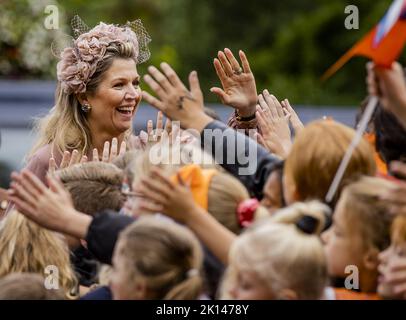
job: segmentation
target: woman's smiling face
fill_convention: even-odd
[[[132,59],[115,58],[110,67],[105,73],[102,80],[98,86],[96,92],[92,95],[88,95],[87,100],[92,108],[88,115],[88,120],[92,127],[99,132],[104,132],[114,137],[118,136],[131,128],[133,118],[137,107],[142,99],[141,90],[139,85],[140,77],[137,71],[135,61]]]

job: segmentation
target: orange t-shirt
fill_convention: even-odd
[[[334,291],[336,300],[381,300],[381,298],[375,293],[365,293],[348,290],[344,288],[334,288]]]

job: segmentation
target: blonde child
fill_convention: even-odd
[[[232,245],[229,258],[229,266],[222,285],[221,298],[243,300],[304,299],[322,299],[327,282],[327,267],[322,244],[318,236],[323,229],[330,211],[328,207],[316,201],[308,203],[298,203],[280,211],[266,221],[258,223],[238,237]]]
[[[133,299],[137,300],[152,299],[177,300],[189,300],[198,298],[202,290],[202,278],[201,274],[202,260],[202,251],[199,243],[196,238],[188,229],[168,220],[154,217],[142,217],[126,228],[120,235],[114,251],[113,260],[113,268],[111,276],[111,288],[114,299],[123,300]]]
[[[63,237],[59,234],[52,232],[41,227],[26,218],[17,211],[11,211],[2,222],[0,233],[0,278],[12,273],[19,272],[29,272],[38,274],[45,277],[47,268],[52,265],[58,267],[58,278],[59,284],[66,298],[71,299],[77,298],[78,294],[78,285],[76,277],[70,263],[69,256],[69,250]]]
[[[328,270],[330,277],[340,280],[350,275],[348,267],[352,266],[356,268],[355,283],[351,284],[362,293],[369,294],[361,296],[344,289],[336,289],[336,299],[377,299],[376,295],[378,276],[378,254],[388,246],[390,242],[389,231],[392,217],[389,213],[389,207],[390,203],[380,200],[380,195],[392,188],[392,183],[384,179],[373,177],[363,177],[357,181],[345,187],[337,204],[333,217],[333,225],[321,236],[324,242],[328,265]]]
[[[12,273],[0,279],[0,300],[63,300],[64,298],[63,292],[59,289],[55,289],[49,290],[44,285],[45,278],[39,274],[33,273]]]

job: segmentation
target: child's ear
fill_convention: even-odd
[[[299,201],[303,200],[296,187],[296,185],[294,185],[293,188],[293,197],[295,201]]]
[[[146,300],[147,298],[147,287],[145,281],[141,280],[137,280],[135,284],[134,293],[134,298],[137,300]]]
[[[282,300],[298,300],[298,296],[296,292],[291,289],[282,289],[279,294],[279,299]]]
[[[366,269],[371,270],[375,270],[378,268],[379,262],[379,250],[376,248],[369,248],[363,257],[363,263]]]
[[[298,191],[296,185],[291,177],[286,173],[284,173],[282,186],[283,194],[285,200],[287,204],[291,204],[297,201],[301,201],[301,196]]]
[[[331,226],[329,228],[321,233],[320,238],[322,242],[323,245],[326,245],[328,242],[331,236],[332,229]]]

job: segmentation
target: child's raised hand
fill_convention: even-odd
[[[281,103],[285,113],[290,115],[290,117],[289,119],[295,132],[296,135],[304,126],[296,112],[290,104],[289,100],[288,99],[284,99]]]
[[[376,66],[371,62],[367,64],[367,76],[366,80],[368,92],[371,95],[377,96],[385,109],[390,111],[395,114],[400,122],[406,127],[406,84],[404,72],[402,67],[398,62],[394,62],[390,68],[381,68]]]
[[[263,94],[258,96],[259,104],[257,108],[256,116],[258,120],[258,126],[262,134],[257,133],[257,138],[260,143],[271,152],[282,158],[286,158],[292,145],[291,138],[291,134],[289,126],[289,122],[290,114],[286,114],[283,110],[282,106],[275,96],[269,94],[268,90],[264,90]]]
[[[110,146],[110,142],[108,141],[105,142],[102,154],[102,158],[101,161],[103,162],[107,162],[111,163],[112,161],[118,157],[123,155],[126,151],[126,143],[127,142],[123,141],[120,146],[120,150],[118,152],[118,142],[117,138],[113,138],[111,144],[111,149]],[[97,148],[93,148],[93,154],[92,161],[96,162],[100,161],[98,152]]]
[[[147,126],[148,142],[159,142],[163,136],[165,134],[169,135],[171,133],[172,129],[172,124],[170,119],[166,119],[165,124],[164,126],[163,121],[163,115],[162,111],[159,111],[157,115],[156,126],[154,130],[153,124],[153,120],[148,120],[147,122]]]
[[[194,201],[190,189],[182,179],[178,176],[179,183],[177,184],[171,181],[168,177],[164,176],[161,170],[157,168],[153,168],[149,176],[141,179],[141,182],[136,191],[140,193],[142,197],[139,202],[138,207],[141,212],[152,213],[162,213],[180,222],[187,223],[188,217],[191,212],[193,212],[197,205]]]
[[[49,189],[32,173],[25,169],[20,173],[12,172],[12,179],[11,188],[8,192],[10,198],[15,204],[18,210],[30,219],[42,226],[49,229],[63,232],[66,222],[66,215],[64,215],[69,209],[74,210],[72,200],[70,195],[63,186],[61,182],[51,175],[47,175],[47,179],[50,187]]]
[[[55,171],[64,169],[74,165],[78,163],[84,163],[88,161],[87,155],[83,155],[81,158],[77,149],[76,149],[71,152],[67,151],[64,152],[64,153],[61,161],[59,167],[58,167],[56,163],[55,158],[51,157],[49,160],[48,173],[54,175]]]
[[[406,214],[406,197],[405,199],[406,191],[406,164],[398,161],[394,161],[390,163],[390,172],[398,178],[400,179],[389,192],[381,195],[381,199],[386,201],[391,204],[390,208],[391,214]]]
[[[391,250],[393,251],[390,246],[388,249],[380,253],[379,258],[380,264],[378,269],[381,275],[380,285],[384,290],[385,292],[380,293],[388,296],[384,298],[401,299],[406,300],[406,257],[398,255],[394,257],[390,256],[394,254]]]

